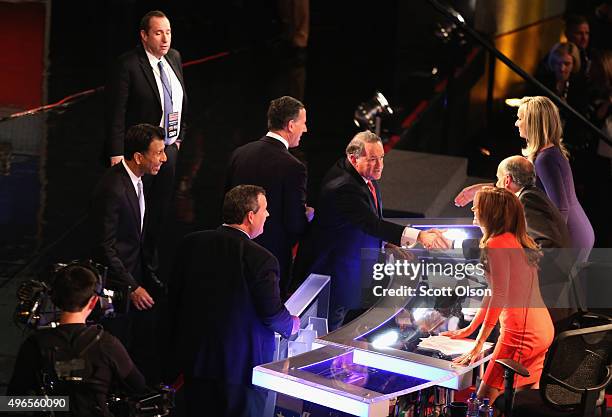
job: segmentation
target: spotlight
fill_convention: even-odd
[[[436,28],[433,33],[435,37],[439,39],[443,44],[453,46],[458,46],[462,47],[466,45],[467,41],[464,34],[458,26],[454,23],[448,22],[442,23],[437,23]]]
[[[505,103],[507,106],[516,108],[520,107],[522,99],[518,98],[507,98],[509,99],[505,99]]]
[[[398,341],[399,335],[397,331],[391,330],[373,339],[372,346],[379,349],[383,348],[387,348],[391,346]]]
[[[393,110],[390,106],[389,103],[382,93],[376,92],[373,98],[366,102],[360,104],[354,114],[354,122],[357,127],[375,132],[380,137],[380,127],[381,117],[384,115],[389,115],[393,114]]]
[[[444,234],[445,237],[450,240],[457,241],[461,241],[465,240],[468,236],[466,232],[464,230],[458,229],[448,229]]]

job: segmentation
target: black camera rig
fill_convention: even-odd
[[[128,311],[129,305],[129,288],[121,289],[106,289],[106,282],[107,267],[89,260],[53,264],[50,271],[43,275],[42,279],[33,279],[22,282],[17,291],[17,304],[14,315],[15,323],[32,329],[56,326],[61,311],[53,304],[51,297],[55,277],[62,269],[73,266],[79,266],[89,269],[95,274],[97,281],[94,293],[100,297],[98,305],[90,317],[91,321],[96,322],[103,318],[110,318]]]

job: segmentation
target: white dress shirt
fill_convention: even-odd
[[[162,115],[159,126],[165,128],[164,111],[163,87],[161,81],[158,63],[162,60],[166,76],[171,85],[172,97],[172,111],[179,113],[178,127],[177,134],[173,139],[173,143],[180,134],[182,115],[183,94],[184,94],[182,85],[165,57],[158,59],[147,51],[145,51],[151,66],[158,89],[162,111]]]
[[[267,136],[275,139],[283,143],[286,148],[289,149],[289,145],[287,141],[281,136],[276,133],[270,131],[265,135]]]
[[[137,197],[138,195],[138,183],[141,179],[141,178],[135,175],[131,170],[127,164],[126,165],[125,159],[122,159],[121,162],[128,173],[129,176],[133,184],[134,189],[136,194]]]

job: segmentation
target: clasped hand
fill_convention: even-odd
[[[452,241],[447,238],[443,235],[446,230],[434,229],[430,229],[426,231],[421,231],[418,236],[418,242],[422,244],[425,248],[430,249],[447,249],[452,247]]]

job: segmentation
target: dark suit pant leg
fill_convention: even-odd
[[[264,410],[267,391],[244,385],[226,384],[221,381],[202,379],[187,379],[184,386],[187,417],[194,417],[210,416],[221,417],[261,417]]]
[[[157,271],[159,264],[158,255],[159,243],[164,224],[168,219],[169,212],[174,193],[174,189],[176,166],[178,154],[178,148],[176,143],[165,147],[165,151],[167,158],[167,162],[163,163],[157,175],[146,175],[144,179],[146,202],[147,221],[145,239],[145,260],[148,265],[153,271]]]
[[[135,365],[144,376],[148,385],[153,386],[161,382],[161,361],[159,356],[158,341],[158,335],[156,329],[155,311],[148,310],[144,311],[133,310],[128,313],[112,319],[103,319],[102,324],[104,329],[119,339],[126,349]]]
[[[153,308],[146,310],[138,310],[134,309],[129,313],[131,322],[130,335],[130,341],[128,346],[128,351],[135,364],[145,377],[148,385],[155,385],[161,382],[161,372],[162,362],[159,348],[158,319],[159,308],[156,304]]]

